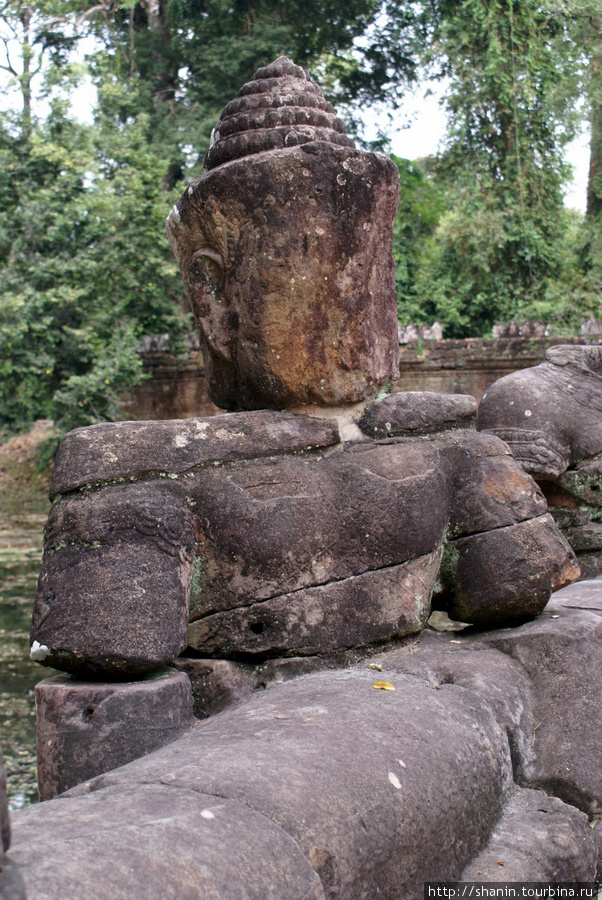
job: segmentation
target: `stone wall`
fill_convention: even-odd
[[[586,342],[581,338],[546,337],[542,338],[511,337],[488,340],[476,338],[408,343],[400,347],[400,376],[394,390],[425,391],[471,394],[479,401],[490,384],[513,371],[537,365],[541,362],[548,347],[557,344],[576,344]],[[201,352],[192,350],[186,360],[181,361],[166,353],[143,353],[145,372],[149,375],[148,379],[124,396],[121,407],[124,418],[141,419],[164,419],[215,415],[221,411],[207,397]],[[598,337],[593,340],[601,344],[602,338]]]
[[[458,340],[446,340],[407,344],[400,347],[400,377],[396,385],[396,390],[422,390],[446,393],[465,393],[474,396],[479,403],[489,385],[500,378],[517,370],[532,367],[542,362],[547,349],[553,345],[587,343],[583,338],[549,337],[537,338],[511,337],[492,340],[473,338]],[[596,337],[595,342],[600,343],[601,339]]]
[[[191,350],[186,360],[179,360],[169,353],[142,353],[144,370],[148,378],[122,397],[121,407],[122,415],[124,419],[154,420],[200,416],[210,416],[222,412],[208,399],[202,357],[199,351]]]

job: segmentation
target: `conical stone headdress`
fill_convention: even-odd
[[[184,279],[199,332],[210,397],[219,406],[230,410],[352,405],[375,396],[385,382],[396,380],[398,370],[397,315],[391,240],[399,192],[397,167],[386,156],[357,150],[321,90],[303,69],[283,56],[257,73],[225,108],[214,133],[214,141],[206,155],[206,173],[188,187],[168,217],[167,231]]]
[[[226,162],[269,150],[287,148],[318,140],[353,148],[355,143],[346,135],[344,123],[335,115],[333,105],[326,100],[322,90],[304,69],[283,55],[268,66],[259,69],[250,81],[241,88],[236,98],[226,105],[213,134],[212,144],[205,157],[205,169],[210,170]]]

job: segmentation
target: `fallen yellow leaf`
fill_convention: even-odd
[[[394,691],[395,689],[394,685],[389,682],[382,681],[376,682],[373,686],[374,690],[375,689],[390,691]]]

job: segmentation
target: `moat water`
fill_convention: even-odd
[[[8,783],[9,806],[14,810],[37,801],[36,770],[34,686],[38,681],[55,673],[29,660],[29,628],[40,565],[42,546],[42,532],[47,513],[47,504],[40,504],[33,508],[26,502],[22,509],[0,510],[0,737]]]

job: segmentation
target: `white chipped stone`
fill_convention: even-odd
[[[38,662],[42,662],[49,656],[51,652],[50,648],[45,645],[39,643],[38,641],[34,640],[31,646],[30,651],[30,660]]]

